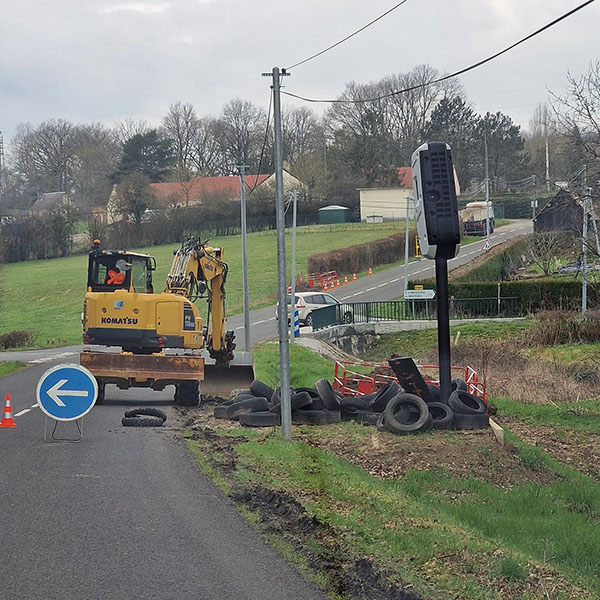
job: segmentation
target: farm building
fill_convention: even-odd
[[[554,231],[571,231],[581,235],[583,224],[583,208],[581,200],[574,194],[566,190],[560,190],[538,213],[533,221],[535,233],[544,233]]]

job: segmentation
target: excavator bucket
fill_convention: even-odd
[[[236,351],[233,359],[228,366],[215,364],[214,360],[210,358],[205,358],[204,373],[204,380],[200,382],[200,391],[201,395],[212,395],[222,397],[228,397],[231,391],[235,389],[248,389],[254,377],[254,364],[251,352],[241,351]]]

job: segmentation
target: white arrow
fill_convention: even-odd
[[[76,390],[61,390],[61,387],[69,380],[65,379],[60,380],[47,391],[48,396],[60,407],[66,407],[65,403],[60,399],[59,393],[63,396],[69,396],[88,397],[88,391]]]

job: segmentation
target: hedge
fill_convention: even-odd
[[[527,312],[537,312],[541,310],[578,310],[581,306],[581,294],[582,286],[581,281],[550,278],[540,278],[532,280],[504,281],[500,283],[500,293],[502,297],[517,297],[522,311]],[[472,282],[457,281],[448,283],[449,295],[456,298],[485,298],[496,297],[498,293],[498,282]],[[587,291],[588,308],[600,308],[600,286],[590,284]],[[426,289],[435,288],[435,278],[419,281],[412,281],[409,285],[422,284]]]
[[[402,261],[405,255],[405,237],[403,232],[388,237],[357,245],[309,256],[307,260],[307,269],[309,273],[335,271],[339,274],[348,274],[360,272],[369,268]],[[413,245],[409,243],[409,256],[414,256],[415,250]]]

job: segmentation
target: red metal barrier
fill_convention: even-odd
[[[391,368],[386,364],[364,363],[356,363],[345,361],[337,361],[335,365],[333,387],[337,391],[344,395],[359,396],[374,392],[391,381],[398,381]],[[477,372],[472,367],[451,366],[451,373],[453,377],[463,379],[467,384],[467,392],[479,397],[487,404],[487,392],[484,383],[479,381]],[[416,365],[426,382],[439,385],[439,380],[431,375],[431,371],[437,371],[436,377],[439,377],[439,365]],[[361,373],[355,369],[369,371],[366,373]]]

